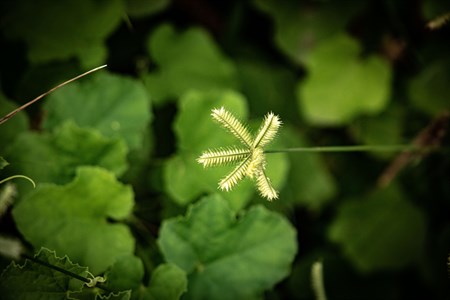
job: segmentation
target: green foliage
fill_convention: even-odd
[[[30,0],[18,1],[10,7],[9,15],[14,15],[14,19],[9,17],[4,26],[4,31],[8,36],[25,42],[28,48],[28,57],[32,63],[43,63],[55,60],[69,59],[76,57],[84,67],[89,67],[99,65],[105,61],[107,54],[107,50],[104,44],[106,38],[118,25],[123,12],[123,4],[121,0],[105,1],[83,0],[69,0],[63,1],[48,0],[37,2]]]
[[[145,76],[145,82],[148,88],[149,92],[154,98],[156,104],[161,104],[168,100],[178,98],[191,89],[203,90],[210,91],[216,89],[236,88],[236,71],[234,65],[222,55],[220,51],[206,32],[199,28],[193,28],[181,33],[177,33],[174,27],[168,24],[164,24],[157,28],[152,34],[148,42],[148,48],[150,55],[159,68]],[[179,49],[183,49],[181,53]]]
[[[278,47],[290,58],[295,62],[299,64],[306,64],[310,59],[310,55],[314,53],[317,46],[343,31],[351,16],[363,8],[366,1],[339,1],[317,1],[314,3],[303,3],[299,1],[291,0],[280,2],[272,0],[253,0],[257,8],[270,15],[273,19],[276,28],[274,39]]]
[[[380,114],[368,117],[357,119],[352,125],[351,129],[352,133],[357,140],[364,144],[371,145],[392,145],[405,143],[402,139],[402,130],[403,116],[402,109],[397,106],[389,106],[387,110]],[[382,158],[389,158],[397,154],[396,153],[384,152],[375,152],[370,154],[372,154]]]
[[[301,155],[292,152],[289,156],[289,173],[287,177],[287,183],[281,193],[280,198],[293,203],[304,206],[313,211],[319,211],[328,204],[337,193],[337,187],[335,181],[326,166],[320,155],[316,153],[305,153]],[[309,146],[304,137],[289,127],[283,127],[280,137],[287,146],[294,147],[307,147]]]
[[[187,288],[187,282],[186,273],[180,268],[173,264],[162,264],[155,269],[152,274],[150,283],[148,287],[144,292],[142,299],[147,300],[159,300],[157,299],[175,300],[180,299],[181,295],[186,292]]]
[[[2,169],[8,165],[9,163],[2,157],[0,157],[0,169]]]
[[[0,185],[0,235],[17,247],[15,252],[0,242],[0,269],[15,273],[14,289],[30,287],[41,291],[55,286],[40,283],[68,280],[55,293],[39,294],[39,299],[286,299],[303,300],[316,298],[311,283],[311,265],[321,260],[324,292],[331,299],[450,299],[446,261],[450,250],[450,207],[448,118],[450,87],[449,1],[425,0],[405,6],[406,1],[326,1],[266,0],[238,1],[102,0],[0,1],[0,117],[64,81],[106,62],[107,68],[78,80],[44,97],[0,126],[0,182],[19,176],[36,181],[36,189],[21,178]],[[240,155],[224,161],[226,165],[204,168],[195,160],[204,153],[230,153],[241,146],[235,136],[211,120],[211,110],[223,107],[248,126],[249,133],[256,133],[265,116],[278,116],[283,123],[276,138],[262,149],[252,151],[255,161],[232,191],[220,191],[219,181],[232,171]],[[107,278],[95,287],[71,288],[74,280],[26,260],[24,268],[8,267],[11,258],[20,260],[21,253],[35,253],[44,245],[93,272],[85,278]],[[437,149],[411,154],[395,152],[282,152],[288,148],[327,147],[355,146],[359,149],[394,149],[391,145],[412,143],[418,141],[439,145]],[[268,202],[255,190],[253,170],[263,170],[278,193],[278,200]],[[430,132],[424,132],[435,116],[441,116]],[[0,298],[27,298],[1,291]],[[382,178],[393,178],[384,190],[379,187]],[[57,266],[61,261],[49,253],[48,258]],[[10,283],[0,278],[0,287]]]
[[[389,65],[379,57],[371,56],[362,59],[358,42],[346,35],[341,34],[333,37],[322,43],[313,53],[308,64],[309,73],[306,79],[298,87],[298,100],[305,119],[312,124],[325,125],[337,125],[347,123],[360,114],[376,113],[382,110],[387,103],[389,95],[389,86],[391,78],[391,71]]]
[[[365,272],[387,269],[397,269],[417,261],[424,249],[426,226],[425,216],[417,207],[404,198],[399,190],[394,187],[388,189],[377,191],[367,197],[367,199],[348,201],[341,206],[335,220],[330,228],[330,239],[341,245],[346,256],[354,263],[356,267]]]
[[[105,278],[107,278],[105,285],[110,289],[114,291],[133,290],[133,292],[138,290],[142,281],[144,274],[144,266],[141,260],[137,257],[133,255],[129,254],[128,255],[124,255],[117,258],[114,263],[105,274]]]
[[[205,167],[216,167],[235,163],[238,166],[235,168],[219,182],[220,190],[231,191],[234,186],[245,177],[253,178],[261,195],[270,201],[278,198],[278,193],[272,186],[271,181],[267,176],[265,172],[266,166],[266,158],[264,154],[264,147],[271,142],[275,138],[282,123],[278,116],[272,113],[268,113],[265,117],[254,137],[245,125],[223,107],[219,109],[213,109],[211,113],[212,118],[231,134],[241,142],[241,148],[234,146],[226,148],[220,148],[206,151],[196,160]]]
[[[142,136],[146,127],[151,120],[151,115],[149,98],[143,85],[130,78],[111,74],[102,71],[100,73],[90,77],[79,83],[75,82],[53,93],[49,97],[45,107],[49,117],[45,120],[44,127],[48,129],[53,129],[68,120],[74,120],[79,126],[91,128],[98,130],[105,136],[110,137],[122,138],[127,144],[130,149],[139,148],[142,144],[143,140]]]
[[[34,262],[30,260],[26,260],[22,266],[13,262],[5,269],[1,275],[0,286],[0,291],[2,295],[2,299],[8,300],[9,299],[13,300],[20,299],[26,300],[43,299],[68,299],[67,296],[68,291],[81,291],[83,282],[79,281],[68,275]],[[88,268],[72,263],[70,259],[66,256],[62,257],[57,257],[55,252],[42,248],[35,256],[36,259],[63,269],[80,276],[87,277],[88,272]]]
[[[290,265],[297,251],[296,238],[296,232],[285,218],[260,206],[255,206],[239,216],[238,220],[225,199],[218,195],[213,195],[205,198],[189,208],[186,217],[166,220],[162,225],[158,242],[165,259],[185,270],[188,275],[188,291],[186,295],[186,299],[251,299],[257,296],[265,290],[270,288],[289,273]]]
[[[50,133],[39,133],[27,131],[19,135],[13,144],[8,149],[7,154],[8,159],[14,163],[13,167],[19,173],[28,175],[38,182],[66,183],[73,180],[77,166],[96,165],[108,169],[117,175],[121,175],[127,167],[126,157],[127,153],[127,148],[122,140],[103,137],[100,133],[93,129],[87,129],[80,128],[71,121],[68,121]]]
[[[8,147],[15,139],[18,135],[28,129],[28,120],[24,113],[20,111],[15,117],[11,119],[7,122],[0,126],[0,137],[1,135],[0,143],[0,147],[4,155],[4,149]],[[17,106],[5,98],[7,97],[0,93],[0,116],[2,117],[17,108]]]
[[[120,256],[134,253],[134,240],[128,227],[117,222],[126,218],[130,214],[133,207],[133,193],[130,187],[117,182],[112,173],[97,167],[80,167],[74,180],[63,187],[52,184],[42,184],[35,190],[25,196],[13,210],[13,216],[21,233],[35,248],[46,247],[68,255],[71,259],[88,266],[93,273],[105,271],[107,267],[113,264]],[[108,219],[114,220],[116,223],[109,223]]]
[[[170,4],[171,0],[149,0],[151,1],[145,0],[125,0],[127,14],[131,17],[141,18],[149,15],[157,13],[163,10]]]
[[[432,116],[433,116],[445,110],[450,110],[450,102],[448,94],[449,88],[448,82],[450,81],[450,60],[439,60],[425,67],[426,68],[411,81],[409,87],[409,92],[412,103],[413,104],[422,111],[426,112]]]
[[[245,118],[247,109],[244,98],[240,94],[229,91],[223,92],[195,92],[187,93],[180,101],[180,110],[174,124],[174,128],[178,142],[178,154],[169,160],[165,169],[165,181],[167,190],[177,203],[186,205],[205,192],[218,192],[217,183],[223,176],[224,170],[220,168],[206,170],[196,162],[197,157],[206,149],[215,147],[216,148],[236,144],[235,137],[224,130],[217,128],[217,124],[211,121],[210,114],[211,110],[216,107],[225,107],[241,118]],[[248,202],[253,193],[253,187],[249,181],[243,181],[233,192],[224,194],[231,203],[232,207],[237,210],[245,206]],[[269,157],[267,174],[273,181],[275,187],[281,184],[287,171],[287,163],[285,155]],[[196,124],[195,130],[191,130],[191,124]]]

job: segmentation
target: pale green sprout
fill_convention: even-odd
[[[278,116],[271,112],[266,115],[254,138],[248,128],[223,107],[212,110],[211,116],[215,120],[237,138],[243,144],[244,148],[232,147],[215,149],[206,151],[196,160],[205,167],[211,167],[232,164],[238,164],[229,174],[219,181],[219,189],[229,191],[246,176],[254,180],[261,195],[270,201],[278,198],[278,193],[273,187],[270,180],[265,173],[266,164],[266,160],[263,148],[270,143],[275,137],[279,128],[282,123]]]

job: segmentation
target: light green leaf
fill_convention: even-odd
[[[18,113],[13,117],[6,122],[0,125],[0,148],[3,151],[12,143],[19,134],[27,130],[29,126],[27,117],[23,111]],[[15,110],[18,106],[11,102],[0,92],[0,118]]]
[[[177,139],[177,145],[180,152],[187,153],[191,153],[200,155],[202,151],[209,147],[217,147],[225,145],[239,144],[240,142],[232,135],[211,119],[211,109],[216,108],[224,107],[229,111],[242,120],[246,119],[248,114],[247,110],[246,99],[239,93],[232,91],[210,92],[199,92],[195,91],[186,94],[180,99],[179,106],[179,112],[174,123],[174,128]]]
[[[25,132],[18,137],[13,145],[8,149],[8,160],[15,163],[12,165],[19,174],[25,174],[38,182],[68,183],[74,176],[75,170],[78,166],[87,165],[96,165],[108,169],[118,176],[122,174],[127,167],[126,157],[127,153],[127,149],[125,144],[122,140],[105,138],[96,131],[92,129],[87,129],[80,128],[70,121],[68,121],[57,128],[51,133],[45,133]]]
[[[144,274],[144,267],[141,259],[133,255],[123,255],[125,256],[118,257],[115,262],[110,268],[105,275],[107,279],[105,285],[110,289],[116,292],[126,290],[137,290],[141,285]]]
[[[381,58],[373,55],[366,58],[360,58],[361,50],[358,42],[343,34],[339,34],[322,43],[312,54],[308,67],[309,74],[306,79],[298,85],[298,100],[301,112],[309,123],[317,125],[339,125],[347,123],[359,115],[377,113],[384,109],[389,99],[391,72],[389,65]]]
[[[35,247],[45,246],[61,253],[65,253],[78,262],[89,267],[94,274],[105,271],[107,267],[112,265],[120,256],[133,254],[134,248],[134,239],[128,227],[118,222],[126,218],[131,213],[133,206],[133,193],[131,187],[123,185],[116,180],[113,174],[101,168],[87,167],[80,167],[74,180],[63,187],[52,184],[42,184],[23,198],[13,210],[13,216],[18,228],[25,238]]]
[[[171,25],[164,24],[157,28],[152,34],[149,40],[148,45],[149,53],[159,68],[145,76],[145,83],[156,104],[160,104],[168,100],[179,97],[188,90],[193,89],[208,91],[219,89],[234,88],[237,86],[235,77],[236,73],[234,65],[222,54],[210,36],[203,30],[199,28],[192,28],[178,34]]]
[[[66,294],[70,291],[77,291],[82,289],[83,282],[76,280],[72,277],[27,259],[22,266],[12,262],[2,273],[0,279],[0,292],[3,300],[18,300],[16,299],[27,300],[41,299],[52,300],[67,299]],[[56,252],[43,248],[35,256],[36,259],[68,271],[75,274],[86,278],[88,274],[88,268],[72,263],[70,259],[66,256],[62,257],[57,257]]]
[[[80,82],[75,82],[56,91],[48,97],[45,107],[48,112],[48,117],[44,123],[44,128],[54,128],[69,119],[75,121],[79,126],[84,127],[94,128],[98,130],[104,135],[108,137],[120,137],[126,141],[130,149],[137,148],[142,145],[143,137],[146,127],[151,119],[150,102],[144,86],[137,81],[126,77],[107,73],[102,71]]]
[[[7,37],[22,40],[27,44],[28,56],[31,62],[36,64],[59,60],[66,60],[76,57],[84,67],[98,66],[106,61],[107,50],[104,43],[109,34],[118,26],[123,14],[124,9],[122,0],[101,1],[89,0],[68,0],[64,1],[50,0],[45,0],[37,2],[32,0],[12,2],[7,6],[8,15],[15,17],[7,19],[3,27],[3,32]]]
[[[152,274],[150,283],[148,288],[145,290],[143,300],[157,300],[161,299],[168,300],[175,300],[180,299],[181,295],[187,291],[187,283],[186,273],[181,269],[175,265],[171,264],[162,264],[155,269]]]
[[[422,253],[425,241],[426,225],[425,217],[420,209],[407,201],[394,185],[386,189],[377,191],[364,199],[349,201],[342,204],[336,217],[330,228],[329,238],[340,245],[345,255],[360,271],[367,272],[382,270],[400,269],[416,261]]]
[[[238,220],[226,201],[220,195],[213,195],[204,198],[199,202],[189,208],[186,217],[170,219],[163,222],[160,232],[158,243],[165,258],[169,263],[174,263],[188,273],[188,291],[185,299],[246,299],[253,298],[261,294],[265,290],[269,289],[289,274],[291,264],[297,251],[296,234],[294,229],[285,218],[260,206],[254,207],[240,216]]]
[[[426,66],[424,70],[410,82],[408,91],[412,103],[418,108],[432,116],[436,116],[437,114],[450,109],[450,88],[449,84],[450,80],[450,60],[438,60]]]

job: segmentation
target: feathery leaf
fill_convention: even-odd
[[[246,127],[237,119],[230,113],[224,109],[224,106],[219,109],[213,109],[211,115],[213,118],[236,137],[245,145],[250,148],[252,144],[252,137],[250,133]]]
[[[209,150],[205,152],[196,160],[205,167],[210,167],[223,165],[227,165],[231,163],[237,162],[242,160],[251,154],[250,150],[244,149],[239,149],[234,147],[232,148],[224,148]]]
[[[282,123],[281,122],[278,116],[273,114],[272,112],[271,112],[266,115],[262,124],[259,129],[255,139],[252,146],[256,148],[257,147],[263,147],[269,143],[276,135],[278,130]]]
[[[246,127],[237,119],[223,107],[219,109],[212,109],[211,117],[219,123],[241,141],[246,147],[246,149],[241,149],[236,147],[222,148],[205,151],[196,161],[206,167],[210,167],[224,165],[239,162],[239,165],[232,170],[227,176],[220,180],[219,187],[222,190],[229,191],[241,180],[246,176],[255,179],[257,187],[261,195],[270,201],[278,198],[278,193],[272,186],[270,180],[264,172],[266,163],[263,147],[269,143],[276,135],[278,130],[282,123],[278,116],[271,112],[266,115],[263,122],[258,131],[256,138],[254,139]]]
[[[266,198],[270,201],[271,201],[278,198],[278,194],[276,190],[272,187],[270,180],[266,175],[263,169],[261,171],[258,175],[256,181],[258,189],[261,195],[262,196]]]
[[[247,168],[246,175],[253,179],[259,172],[265,168],[265,158],[263,149],[258,147],[253,150],[251,156],[251,160]]]
[[[251,160],[251,156],[248,156],[231,172],[224,178],[219,182],[219,186],[221,190],[230,191],[239,181],[243,179],[246,174],[246,171]]]

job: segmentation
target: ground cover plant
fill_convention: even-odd
[[[313,1],[99,0],[19,0],[0,3],[0,119],[0,151],[0,294],[2,299],[438,299],[450,298],[450,166],[448,125],[450,102],[450,5],[444,1],[373,1],[369,0]],[[57,85],[92,69],[96,70],[53,90]],[[13,115],[7,115],[26,103],[30,104]],[[50,94],[28,103],[51,89]]]

